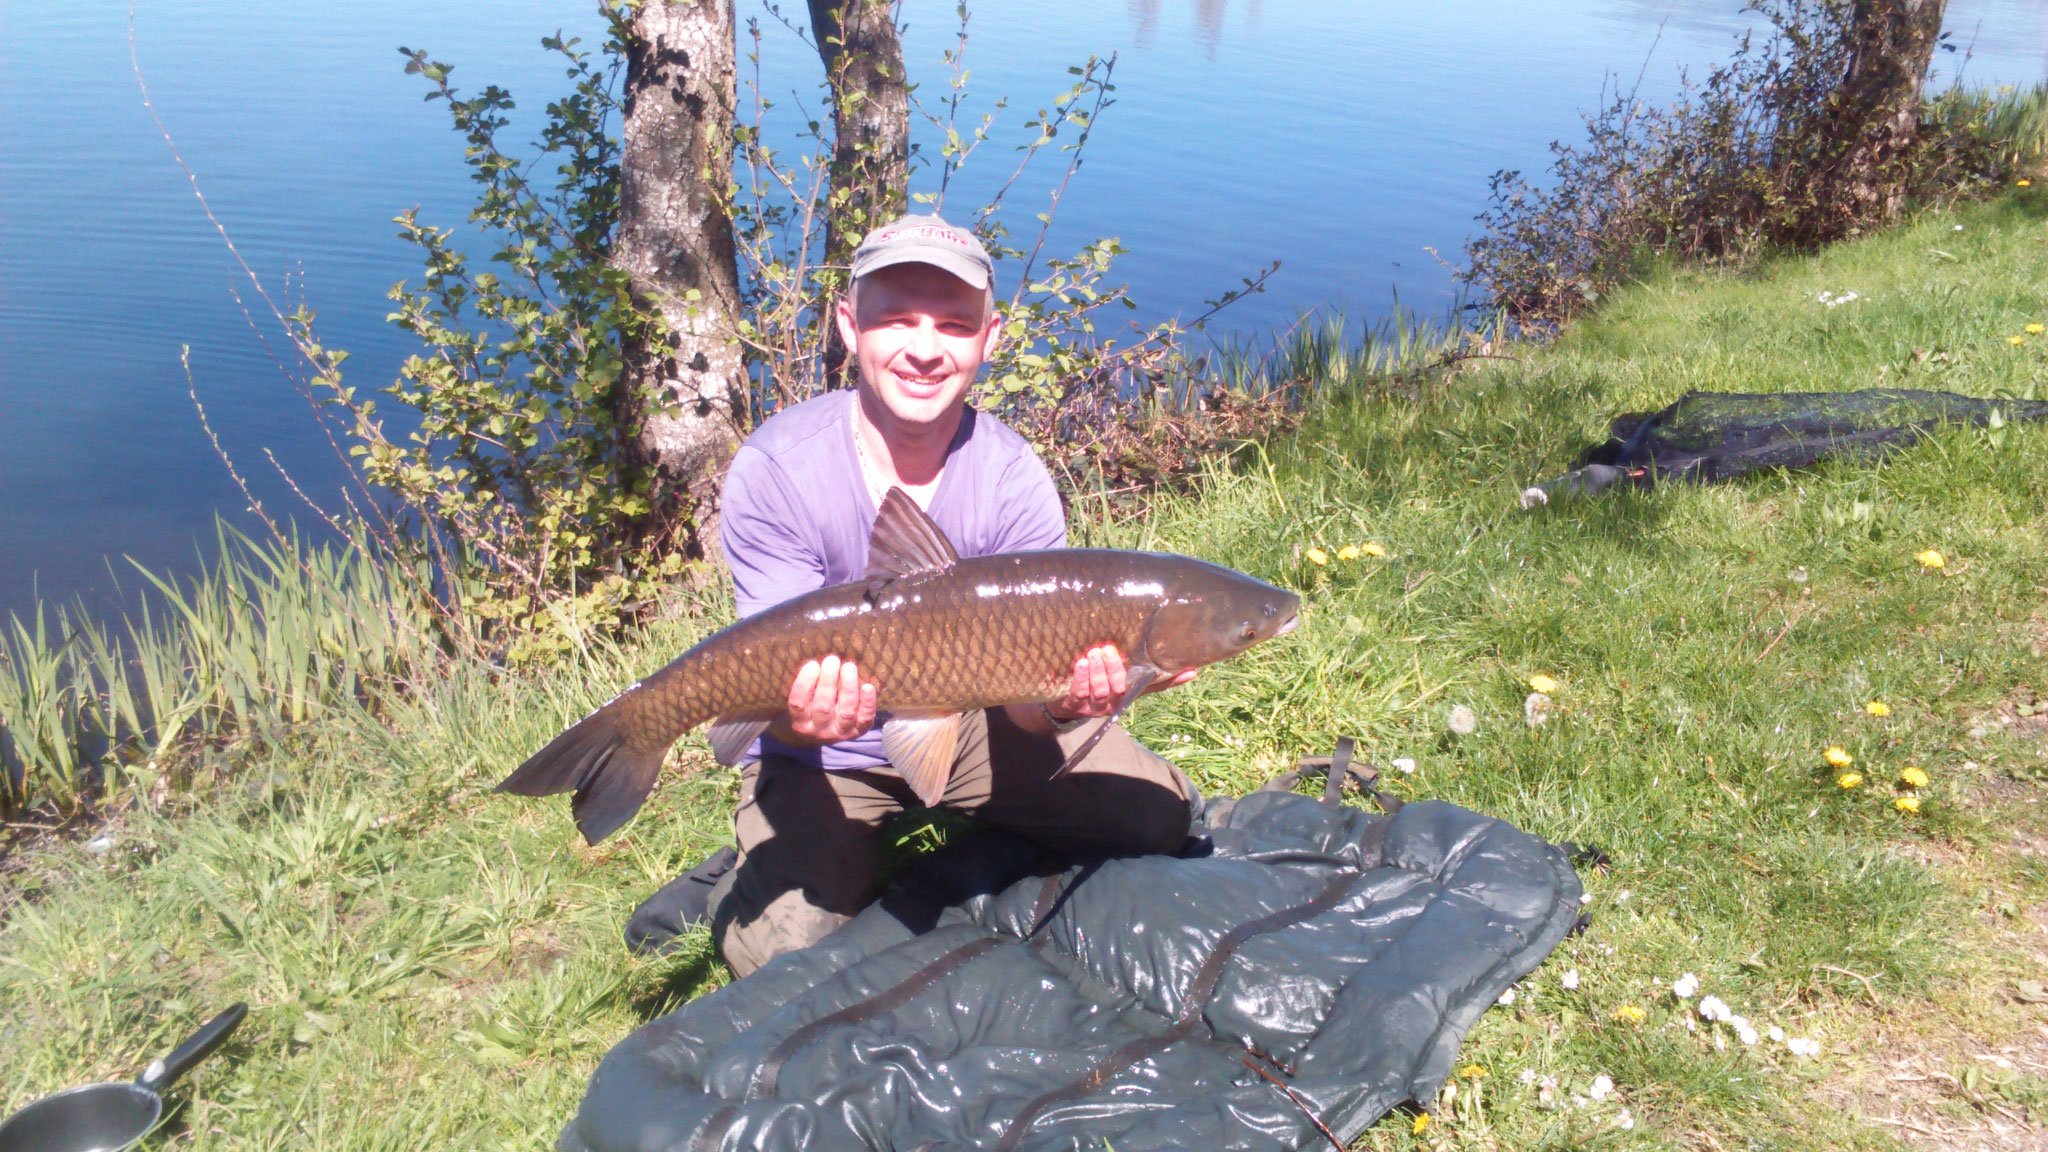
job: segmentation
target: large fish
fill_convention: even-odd
[[[1068,691],[1075,660],[1093,646],[1113,642],[1128,664],[1128,686],[1116,714],[1159,679],[1225,659],[1295,627],[1299,597],[1224,567],[1177,555],[1109,550],[1063,549],[960,558],[943,533],[905,493],[893,487],[883,501],[871,539],[867,580],[813,591],[740,621],[709,637],[560,734],[501,783],[498,790],[540,797],[574,789],[572,812],[588,843],[597,843],[628,820],[643,805],[671,743],[709,720],[711,745],[721,764],[736,761],[770,723],[786,714],[790,686],[803,663],[834,654],[857,665],[864,680],[877,684],[885,755],[924,803],[933,805],[946,790],[963,712],[995,706],[1056,700]],[[1105,721],[1061,768],[1063,773],[1084,757],[1108,725]]]

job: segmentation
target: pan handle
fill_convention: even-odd
[[[235,1031],[247,1014],[247,1003],[236,1002],[189,1037],[167,1056],[151,1064],[137,1080],[139,1086],[153,1093],[160,1091],[178,1079],[211,1053]]]

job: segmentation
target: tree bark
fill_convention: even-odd
[[[732,0],[648,0],[631,18],[621,126],[621,207],[612,250],[612,264],[626,273],[636,301],[662,318],[666,336],[628,342],[618,414],[626,451],[652,483],[654,507],[648,526],[652,535],[676,534],[675,516],[688,515],[700,553],[716,551],[717,491],[748,420],[743,361],[736,335],[741,306],[734,237],[727,196],[732,170],[732,127],[735,102],[735,45]]]
[[[1825,123],[1834,156],[1817,188],[1840,206],[1830,217],[1847,222],[1880,222],[1892,219],[1903,206],[1908,165],[1916,142],[1923,83],[1939,40],[1946,0],[1853,0],[1848,32],[1849,64]]]
[[[908,201],[909,124],[908,89],[893,0],[808,0],[813,33],[831,91],[835,130],[823,259],[828,266],[846,266],[865,232],[905,213]],[[826,343],[825,360],[827,387],[841,386],[846,352],[827,308],[821,322]]]

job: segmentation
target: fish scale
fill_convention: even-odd
[[[928,804],[941,794],[956,714],[983,708],[1057,700],[1068,691],[1075,661],[1096,645],[1112,644],[1125,656],[1131,685],[1117,711],[1156,679],[1231,656],[1293,626],[1300,601],[1294,594],[1213,564],[1178,555],[1095,549],[1064,549],[958,558],[935,525],[898,489],[885,498],[870,547],[871,580],[818,589],[738,622],[707,638],[556,737],[499,785],[500,790],[541,796],[574,789],[576,821],[593,844],[628,819],[649,793],[668,746],[707,720],[721,761],[731,763],[772,719],[786,715],[792,683],[804,664],[833,654],[857,666],[863,680],[876,685],[885,751]],[[1071,754],[1067,768],[1087,754],[1092,739]]]

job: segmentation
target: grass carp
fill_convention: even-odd
[[[1126,658],[1128,688],[1110,719],[1159,679],[1231,657],[1296,626],[1299,597],[1233,570],[1179,555],[1096,549],[1060,549],[960,558],[938,526],[901,490],[892,488],[883,501],[871,539],[866,580],[819,589],[748,617],[710,636],[561,733],[499,784],[498,790],[538,797],[573,790],[572,813],[587,842],[597,843],[627,821],[646,800],[669,745],[696,726],[711,721],[710,741],[720,763],[733,764],[774,720],[786,715],[791,684],[805,662],[836,654],[877,686],[885,754],[925,804],[942,796],[955,756],[960,715],[973,709],[1056,700],[1068,691],[1075,659],[1097,644],[1113,643]],[[1107,721],[1062,766],[1063,773],[1086,756]]]

